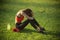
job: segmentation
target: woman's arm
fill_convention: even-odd
[[[23,12],[24,17],[25,15],[27,19],[32,20],[33,20],[33,17],[30,17],[24,13]]]

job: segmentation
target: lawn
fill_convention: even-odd
[[[59,4],[60,1],[58,0],[2,0],[0,3],[0,40],[60,40],[60,29],[59,31],[60,27],[60,5],[59,7],[60,3]],[[23,8],[29,8],[33,10],[35,19],[36,19],[39,24],[46,29],[46,34],[39,33],[29,24],[24,28],[25,29],[20,32],[14,32],[11,30],[7,30],[7,25],[10,24],[11,28],[15,27],[15,19],[14,21],[16,13],[21,9],[25,9]]]

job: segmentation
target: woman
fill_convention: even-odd
[[[31,9],[25,9],[18,11],[18,13],[16,15],[15,20],[16,28],[12,30],[18,32],[24,29],[24,28],[29,22],[32,26],[33,27],[39,32],[42,32],[42,34],[45,29],[40,26],[33,16],[33,13]],[[23,18],[26,17],[28,19],[26,20],[23,22],[21,22],[25,19]]]

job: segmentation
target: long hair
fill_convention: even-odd
[[[30,9],[25,9],[23,12],[27,15],[31,17],[34,16],[32,14],[32,10]]]

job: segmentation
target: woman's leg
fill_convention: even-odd
[[[30,20],[30,23],[36,30],[38,25],[39,28],[39,26],[38,22],[34,19],[32,20]]]
[[[24,22],[19,24],[17,22],[16,24],[16,28],[18,28],[20,30],[24,29],[25,25],[26,27],[29,22],[29,20],[27,20],[25,21]]]
[[[29,21],[31,22],[30,23],[36,30],[41,31],[46,30],[40,26],[38,22],[34,19]]]

